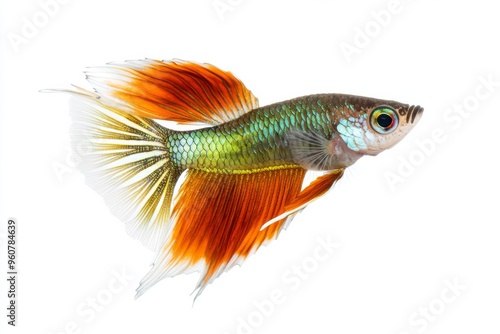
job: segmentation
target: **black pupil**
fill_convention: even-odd
[[[389,127],[392,123],[393,121],[392,117],[386,114],[382,114],[377,117],[377,122],[381,127],[385,128]]]

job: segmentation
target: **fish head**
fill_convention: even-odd
[[[376,155],[381,152],[392,147],[400,141],[413,129],[420,119],[423,112],[423,108],[419,106],[405,104],[394,101],[373,99],[367,98],[361,99],[357,97],[354,103],[350,103],[348,98],[345,102],[346,107],[342,112],[340,117],[338,117],[336,127],[338,133],[350,150],[362,155]]]

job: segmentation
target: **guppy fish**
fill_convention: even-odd
[[[87,79],[94,88],[93,92],[78,88],[72,92],[72,144],[82,155],[81,168],[89,185],[102,195],[114,214],[124,222],[129,233],[157,252],[152,267],[137,289],[137,297],[163,278],[196,271],[200,273],[197,295],[220,274],[238,264],[262,245],[276,238],[298,212],[325,193],[342,177],[344,170],[365,155],[376,155],[400,141],[417,124],[424,108],[392,101],[341,94],[320,94],[301,97],[261,107],[256,97],[234,76],[211,65],[177,60],[161,61],[146,59],[118,63],[92,68],[87,72]],[[202,128],[180,131],[161,126],[156,120],[172,121],[181,124],[203,124]],[[304,184],[305,173],[312,170],[324,172],[312,182]]]

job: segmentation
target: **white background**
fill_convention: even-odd
[[[498,140],[500,96],[500,21],[493,1],[479,0],[467,2],[401,0],[395,10],[389,1],[300,1],[220,0],[229,7],[223,13],[216,11],[213,0],[183,1],[119,1],[73,0],[45,6],[46,0],[1,1],[1,182],[1,326],[11,333],[313,333],[498,333],[500,329],[500,245]],[[146,57],[158,59],[176,58],[211,63],[238,76],[260,100],[261,105],[313,93],[338,92],[392,99],[425,107],[424,116],[413,132],[392,150],[360,160],[331,192],[301,213],[279,239],[256,253],[241,267],[234,268],[211,284],[194,303],[190,294],[197,280],[197,274],[161,281],[136,301],[133,293],[154,255],[126,234],[121,223],[108,211],[100,196],[87,187],[82,176],[72,168],[76,159],[69,149],[67,96],[37,92],[45,88],[66,88],[73,83],[85,86],[83,71],[87,66]],[[18,327],[6,326],[5,226],[9,217],[18,221]],[[340,247],[320,261],[312,256],[319,245],[318,238],[338,242]],[[301,278],[289,271],[295,265],[311,272]],[[357,52],[346,58],[340,45],[357,47]],[[268,300],[278,292],[283,296],[271,306]],[[497,83],[488,90],[480,78]],[[386,177],[400,177],[392,187]],[[439,142],[431,142],[433,133],[440,133]],[[454,293],[446,284],[460,285]],[[35,32],[27,22],[39,25]],[[427,143],[422,150],[416,142]],[[381,15],[390,8],[390,17]],[[360,30],[370,34],[363,39]],[[119,272],[123,281],[114,279]],[[464,109],[463,117],[455,111]]]

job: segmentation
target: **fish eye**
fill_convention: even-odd
[[[398,117],[396,112],[391,108],[386,106],[382,106],[374,109],[371,115],[370,122],[373,129],[377,132],[381,134],[387,134],[393,132],[397,128],[398,124]]]

